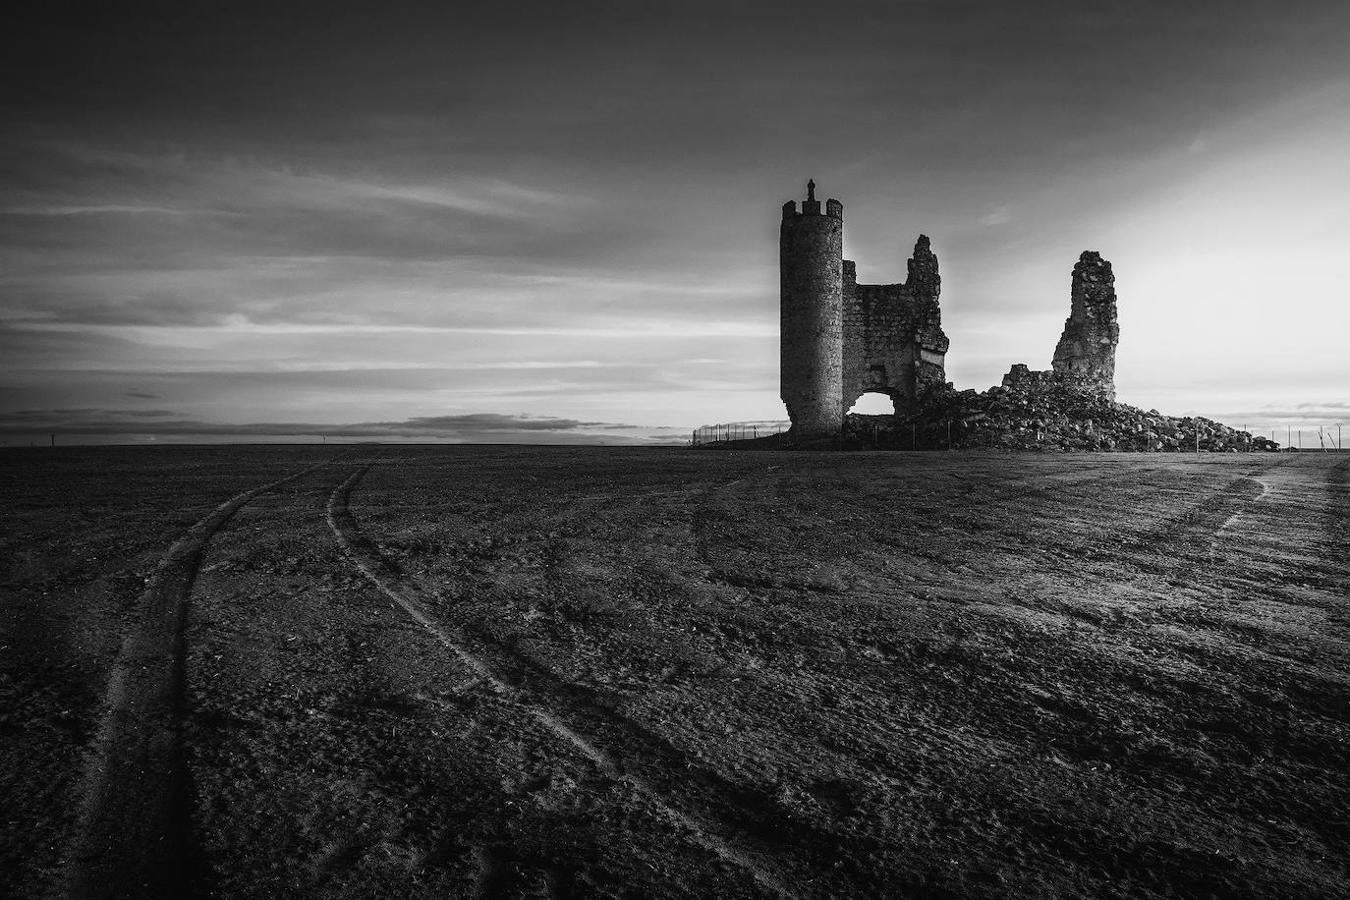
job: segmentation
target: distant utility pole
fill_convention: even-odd
[[[50,446],[54,447],[55,445],[55,435],[51,433],[50,438]]]

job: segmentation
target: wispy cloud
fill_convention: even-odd
[[[496,178],[434,184],[403,184],[321,179],[315,185],[327,197],[334,195],[366,200],[390,200],[463,211],[478,214],[523,219],[538,216],[541,212],[582,207],[593,203],[590,198],[518,184]]]
[[[168,410],[137,410],[90,408],[64,408],[0,413],[0,434],[17,438],[54,433],[68,440],[84,438],[143,440],[147,438],[229,438],[237,440],[264,438],[290,438],[350,440],[422,440],[436,442],[565,443],[661,443],[684,438],[684,430],[558,417],[483,413],[415,417],[404,420],[344,423],[278,422],[217,423],[189,418]]]
[[[846,205],[846,251],[867,281],[900,281],[913,235],[928,232],[942,261],[944,326],[952,340],[948,374],[960,386],[988,387],[1017,359],[1046,366],[1068,306],[1069,270],[1081,249],[1099,249],[1116,264],[1123,340],[1117,370],[1124,397],[1152,397],[1139,380],[1156,371],[1178,405],[1215,409],[1216,384],[1242,390],[1227,408],[1342,395],[1347,305],[1341,302],[1348,108],[1343,47],[1350,5],[1312,4],[1293,17],[1272,4],[1237,4],[1222,17],[1176,5],[1166,18],[1060,0],[1032,14],[1015,5],[890,4],[825,19],[788,4],[768,18],[758,4],[725,4],[712,28],[704,11],[668,3],[630,16],[454,3],[394,16],[329,10],[317,31],[303,9],[206,15],[194,4],[73,19],[50,4],[28,4],[22,40],[1,63],[7,122],[0,139],[0,392],[3,408],[113,408],[169,398],[191,422],[411,421],[429,411],[515,410],[597,421],[711,422],[777,416],[777,208],[813,178]],[[1298,334],[1297,351],[1270,344],[1276,305],[1282,333]],[[897,116],[895,85],[922,83]],[[818,77],[793,80],[809,57]]]
[[[13,323],[13,329],[19,331],[103,334],[156,343],[178,336],[187,339],[189,330],[195,343],[217,336],[248,336],[445,334],[514,336],[544,336],[623,339],[648,336],[679,337],[774,337],[779,333],[776,323],[763,322],[651,320],[611,326],[584,327],[511,325],[492,326],[385,325],[369,323],[337,324],[307,323],[259,323],[235,316],[228,322],[183,328],[172,325],[108,325],[85,322],[54,322],[32,321]]]
[[[1273,424],[1310,425],[1314,427],[1320,424],[1350,423],[1350,402],[1331,401],[1282,405],[1270,404],[1254,409],[1234,413],[1232,417],[1240,417],[1247,421]]]
[[[1001,205],[979,217],[978,221],[982,225],[988,227],[1003,225],[1008,223],[1012,220],[1011,209],[1008,205]]]
[[[178,216],[213,211],[205,210],[189,210],[160,206],[106,203],[94,205],[49,205],[15,206],[0,208],[0,215],[43,217],[132,215],[163,215]]]

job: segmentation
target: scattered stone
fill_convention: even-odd
[[[928,394],[919,413],[904,417],[849,415],[845,424],[845,446],[877,446],[904,449],[931,449],[948,447],[948,429],[952,449],[989,448],[1013,450],[1183,452],[1208,451],[1264,452],[1280,450],[1278,443],[1203,417],[1172,417],[1113,401],[1098,385],[1086,384],[1078,376],[1033,371],[1030,378],[1014,377],[984,392],[947,390]]]

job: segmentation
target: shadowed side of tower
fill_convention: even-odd
[[[808,197],[798,213],[795,200],[784,204],[780,236],[780,374],[780,393],[795,432],[800,435],[834,435],[841,430],[845,410],[843,404],[843,366],[844,336],[842,282],[842,204],[833,199],[826,201],[824,214],[814,194],[815,182],[808,183]]]

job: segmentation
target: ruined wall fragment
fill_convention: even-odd
[[[939,302],[941,283],[937,261],[927,236],[920,235],[907,266],[908,278],[903,284],[857,284],[855,264],[844,260],[844,404],[845,410],[867,391],[890,395],[898,412],[907,412],[927,388],[945,385],[945,354],[950,343],[942,330]]]
[[[1095,251],[1084,251],[1073,269],[1071,287],[1071,311],[1054,354],[1052,369],[1056,374],[1073,378],[1114,398],[1114,377],[1115,353],[1119,338],[1114,280],[1111,264]]]

